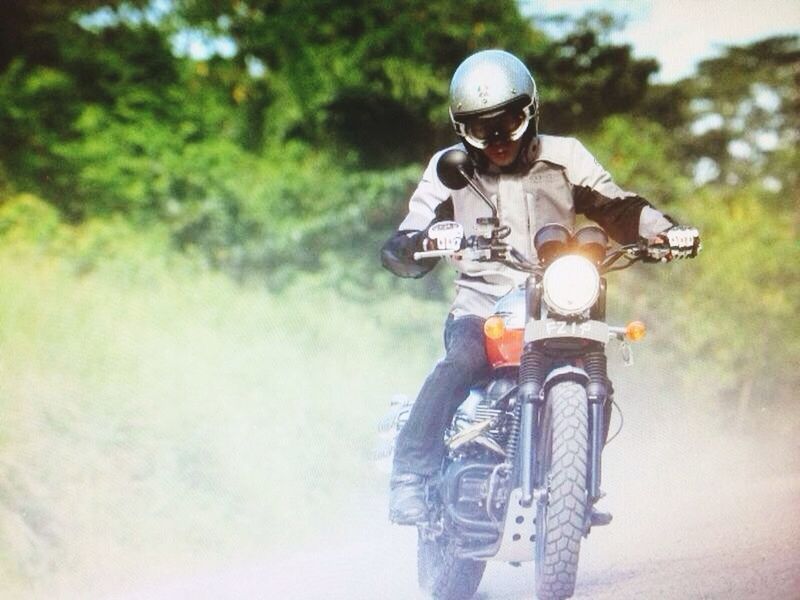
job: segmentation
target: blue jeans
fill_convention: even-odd
[[[485,349],[483,327],[484,319],[476,316],[466,316],[455,319],[450,315],[445,325],[444,336],[446,355],[436,366],[423,385],[409,415],[408,419],[398,436],[396,444],[393,469],[395,475],[410,473],[427,476],[436,473],[440,468],[445,455],[444,432],[460,404],[466,399],[472,386],[491,372]]]

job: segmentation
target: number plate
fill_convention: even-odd
[[[579,322],[569,322],[547,319],[543,320],[532,320],[526,325],[524,339],[526,343],[545,339],[558,338],[578,338],[594,340],[606,344],[609,339],[609,328],[606,323],[594,320]]]

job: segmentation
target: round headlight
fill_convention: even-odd
[[[575,255],[567,255],[557,259],[546,269],[543,280],[543,294],[546,304],[553,310],[565,316],[577,315],[589,309],[598,299],[600,288],[600,277],[597,269],[586,257]]]

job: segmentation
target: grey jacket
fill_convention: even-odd
[[[559,223],[574,231],[576,214],[582,214],[602,226],[613,239],[622,244],[633,243],[640,237],[651,238],[673,225],[673,221],[652,207],[646,200],[617,186],[608,173],[579,141],[573,138],[541,135],[524,151],[521,172],[505,173],[493,168],[476,174],[477,182],[496,207],[501,224],[509,226],[511,233],[505,240],[530,259],[535,259],[533,236],[538,229],[549,223]],[[471,189],[450,190],[440,181],[436,173],[437,160],[448,148],[438,152],[433,156],[409,202],[408,214],[382,249],[382,264],[395,274],[405,277],[420,277],[433,268],[439,259],[413,260],[413,253],[420,249],[427,228],[439,220],[454,220],[463,225],[466,237],[476,234],[476,218],[492,216],[489,208]],[[526,275],[500,264],[448,259],[457,271],[456,295],[451,311],[456,317],[469,314],[488,317],[497,299],[525,281]]]

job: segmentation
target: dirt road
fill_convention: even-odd
[[[604,450],[603,488],[608,492],[601,508],[612,512],[615,520],[607,527],[597,528],[583,541],[575,598],[657,600],[796,600],[800,599],[800,441],[775,442],[778,436],[769,433],[756,440],[734,432],[713,433],[713,423],[688,416],[687,410],[654,404],[628,410],[626,431]],[[100,595],[103,599],[144,600],[202,599],[335,600],[403,600],[423,598],[416,586],[416,532],[413,528],[390,526],[386,520],[386,498],[373,491],[355,495],[337,519],[329,519],[317,514],[297,517],[317,520],[319,534],[293,548],[244,561],[237,560],[141,586],[141,581],[126,592]],[[520,600],[533,598],[533,564],[516,567],[501,563],[490,563],[475,599],[482,600]]]
[[[656,511],[646,503],[617,503],[615,520],[610,527],[595,530],[584,542],[575,598],[610,599],[800,599],[800,476],[770,477],[733,493],[731,486],[716,486],[717,492],[683,490],[673,498],[661,498]],[[391,527],[383,521],[383,503],[365,499],[358,514],[335,527],[315,543],[273,559],[170,582],[160,582],[121,597],[126,600],[235,598],[357,600],[422,598],[415,585],[415,532],[408,528]],[[532,564],[513,566],[491,563],[475,598],[486,600],[519,600],[533,598]],[[650,486],[655,495],[664,492]]]

